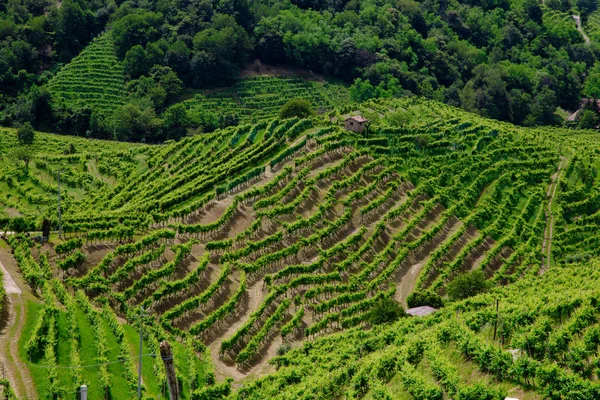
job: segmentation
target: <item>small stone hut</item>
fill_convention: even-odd
[[[345,130],[350,131],[361,133],[365,130],[368,120],[363,117],[359,115],[355,116],[351,116],[345,119],[344,122]]]

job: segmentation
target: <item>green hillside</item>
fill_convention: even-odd
[[[284,78],[263,76],[244,79],[228,89],[211,92],[205,95],[198,95],[184,103],[192,115],[208,111],[220,116],[230,116],[242,123],[255,123],[262,120],[276,118],[282,106],[290,100],[300,98],[309,100],[314,109],[321,113],[330,112],[337,107],[346,106],[350,101],[348,90],[343,85],[314,81],[308,81],[298,78]]]
[[[392,399],[440,399],[448,397],[462,399],[502,399],[506,396],[527,399],[553,398],[560,399],[594,399],[600,397],[600,387],[597,382],[598,371],[598,312],[598,262],[553,268],[542,276],[528,275],[516,283],[447,307],[433,316],[424,318],[405,318],[390,326],[375,327],[367,333],[359,328],[310,342],[272,361],[279,367],[276,373],[245,386],[235,397],[240,399],[339,398]]]
[[[99,116],[108,116],[125,103],[127,94],[125,88],[125,76],[122,64],[117,58],[111,31],[109,31],[93,40],[81,53],[65,66],[48,82],[47,87],[56,103],[60,107],[79,109],[83,107],[89,108],[93,113]]]
[[[79,382],[87,382],[99,397],[108,390],[113,397],[133,393],[136,370],[127,362],[77,374],[62,373],[61,365],[135,355],[135,332],[140,306],[148,311],[146,347],[155,354],[158,341],[166,339],[175,345],[177,373],[183,383],[184,398],[218,398],[229,395],[241,398],[445,398],[569,398],[596,398],[595,331],[594,258],[597,254],[597,144],[595,132],[523,128],[482,118],[433,101],[410,98],[370,101],[353,110],[371,120],[367,134],[344,131],[341,115],[270,121],[229,128],[155,146],[85,140],[37,133],[27,165],[19,155],[14,130],[2,131],[3,230],[39,230],[45,217],[56,230],[56,171],[61,170],[64,239],[52,233],[49,244],[38,245],[21,233],[7,237],[23,279],[39,299],[26,304],[28,329],[20,341],[20,356],[51,369],[30,369],[37,393],[42,398],[73,392]],[[163,390],[166,378],[159,358],[148,361],[145,393],[153,397]],[[433,304],[443,310],[425,319],[402,318],[394,324],[399,308]],[[460,289],[460,281],[479,278],[477,290],[490,292],[463,302],[456,300],[474,294]],[[501,301],[495,340],[495,300]],[[60,337],[57,347],[47,345]]]

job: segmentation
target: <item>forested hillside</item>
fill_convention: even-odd
[[[412,0],[296,0],[276,1],[218,0],[141,2],[96,0],[12,0],[0,3],[0,123],[10,127],[29,122],[39,129],[81,136],[135,141],[158,142],[183,136],[189,129],[206,132],[247,121],[243,114],[230,110],[223,116],[221,108],[192,109],[178,102],[205,94],[204,90],[229,86],[252,71],[263,71],[265,65],[284,65],[301,69],[343,81],[348,86],[351,101],[420,95],[493,118],[527,126],[561,124],[566,117],[570,126],[594,127],[598,122],[598,107],[590,100],[586,111],[567,119],[568,114],[578,109],[582,98],[600,97],[600,67],[594,63],[599,55],[595,28],[597,1],[581,0],[458,1]],[[323,112],[348,105],[348,95],[336,99],[334,103],[317,101]],[[244,108],[245,100],[236,96],[235,89],[230,101]]]

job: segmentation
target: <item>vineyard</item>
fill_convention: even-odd
[[[597,283],[599,263],[595,262],[575,268],[557,267],[542,276],[530,275],[514,284],[448,307],[427,319],[403,319],[391,326],[376,327],[367,334],[359,329],[305,343],[302,347],[275,358],[272,362],[279,367],[277,372],[244,387],[235,397],[241,399],[338,398],[393,399],[442,399],[447,397],[465,399],[503,399],[507,396],[523,399],[597,399],[600,395],[598,381],[598,341],[600,332]]]
[[[309,100],[313,107],[320,113],[329,112],[349,102],[349,92],[344,86],[326,82],[308,81],[298,78],[293,78],[262,76],[258,76],[244,79],[229,88],[198,95],[193,99],[183,102],[191,112],[211,111],[221,116],[236,116],[242,124],[249,123],[256,123],[262,120],[276,118],[281,108],[287,101],[299,98]]]
[[[77,140],[39,134],[30,165],[17,164],[2,176],[5,231],[10,229],[12,211],[28,221],[54,217],[57,183],[51,171],[62,170],[64,239],[51,235],[50,243],[38,244],[22,234],[7,237],[23,278],[41,300],[27,316],[28,331],[19,346],[25,360],[49,367],[31,372],[40,398],[62,397],[83,382],[94,385],[93,399],[122,394],[130,397],[136,388],[135,333],[141,306],[149,314],[145,321],[147,354],[156,354],[160,339],[175,343],[177,373],[186,398],[218,398],[230,395],[229,377],[239,384],[233,398],[418,398],[503,398],[508,394],[521,398],[596,398],[596,299],[592,282],[582,278],[596,273],[579,262],[597,256],[597,150],[592,133],[519,128],[420,99],[369,101],[355,110],[372,120],[368,135],[349,133],[325,117],[266,121],[234,127],[157,146]],[[424,304],[421,299],[443,299],[457,277],[479,270],[494,289],[488,294],[448,305],[428,319],[403,318],[392,325],[375,323],[381,309],[392,303],[407,307]],[[150,397],[161,392],[166,380],[160,357],[147,360],[143,389]],[[92,370],[63,370],[60,365],[84,365],[93,360],[124,360]],[[15,139],[14,131],[5,130],[1,144],[8,147]],[[72,143],[77,150],[70,155],[61,151]],[[558,266],[577,262],[577,269]],[[586,396],[572,397],[577,389]],[[565,289],[555,296],[557,284]]]
[[[125,103],[126,94],[125,85],[125,76],[122,65],[118,60],[110,31],[97,38],[69,63],[65,66],[49,81],[47,86],[53,97],[55,102],[67,107],[77,107],[86,106],[101,116],[108,116],[117,108]]]
[[[593,41],[597,42],[600,41],[600,11],[596,10],[589,15],[585,24],[585,30]]]

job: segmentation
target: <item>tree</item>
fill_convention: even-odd
[[[247,33],[236,21],[231,15],[215,14],[212,20],[211,27],[201,31],[195,35],[193,42],[195,53],[192,59],[192,77],[196,85],[205,84],[214,85],[232,80],[237,76],[240,67],[244,65],[252,46],[250,39]]]
[[[532,106],[530,116],[526,119],[525,124],[530,125],[536,125],[553,124],[555,120],[555,116],[554,113],[557,107],[557,97],[555,92],[547,86],[544,86],[536,95]]]
[[[471,272],[467,272],[459,275],[447,285],[447,293],[451,300],[458,300],[467,298],[483,292],[487,290],[488,284],[482,271],[476,270]]]
[[[127,51],[136,45],[145,45],[150,41],[156,40],[159,35],[159,27],[163,20],[163,15],[159,13],[147,12],[140,12],[127,15],[119,19],[114,23],[112,28],[113,36],[118,55],[122,58],[126,55]]]
[[[428,306],[436,308],[440,308],[444,306],[441,296],[432,291],[426,290],[424,291],[415,291],[410,294],[407,299],[407,304],[409,308],[417,307],[422,306]]]
[[[68,61],[80,52],[90,39],[90,35],[86,11],[82,8],[80,3],[85,4],[83,2],[72,0],[64,0],[60,8],[54,18],[55,38],[57,51],[63,61]]]
[[[474,76],[465,86],[460,96],[462,107],[469,111],[477,112],[487,117],[509,121],[513,121],[513,111],[510,97],[508,94],[504,80],[506,76],[505,71],[500,66],[494,65],[481,64],[474,69]]]
[[[363,102],[372,98],[375,96],[375,88],[371,84],[369,80],[365,80],[357,78],[351,86],[350,89],[350,95],[352,100],[356,102]]]
[[[33,144],[35,138],[35,134],[32,124],[27,122],[19,126],[17,130],[17,136],[18,140],[21,145],[29,145]]]
[[[128,92],[134,97],[141,100],[146,99],[152,103],[153,107],[159,109],[164,106],[167,96],[166,90],[161,86],[157,84],[153,78],[145,76],[142,76],[138,79],[129,81],[127,85]]]
[[[577,7],[581,13],[581,18],[585,18],[590,14],[595,11],[598,7],[598,5],[597,1],[593,0],[576,0],[576,3],[575,1]]]
[[[112,119],[113,130],[114,134],[114,139],[124,141],[155,141],[159,139],[162,127],[162,121],[156,117],[154,109],[143,102],[138,103],[127,103],[116,111]]]
[[[148,69],[148,65],[146,52],[141,45],[135,45],[129,50],[127,52],[123,61],[123,65],[126,73],[133,79],[139,78],[141,76],[147,73]]]
[[[31,150],[28,146],[19,146],[12,151],[12,157],[18,161],[22,161],[23,162],[26,169],[27,169],[31,160],[32,155]]]
[[[400,111],[393,112],[386,116],[386,120],[387,120],[390,126],[404,128],[409,123],[411,119],[411,115],[407,111],[403,111],[399,110]]]
[[[188,80],[190,69],[190,51],[185,42],[180,40],[169,46],[168,50],[166,51],[164,59],[166,64],[181,77],[185,80]]]
[[[149,74],[155,81],[159,85],[164,88],[167,95],[167,99],[173,98],[181,93],[183,85],[183,82],[171,68],[167,66],[154,65],[150,71]]]
[[[169,107],[162,116],[166,139],[173,139],[178,140],[186,135],[186,129],[190,126],[191,122],[186,108],[184,104],[180,103]]]
[[[591,98],[600,98],[600,62],[596,62],[589,72],[584,84],[583,93],[587,96]]]
[[[592,129],[596,127],[598,125],[599,119],[598,115],[592,110],[583,110],[581,117],[580,115],[578,123],[579,128],[584,129]]]
[[[395,321],[406,315],[399,303],[388,297],[378,300],[371,311],[370,322],[373,325],[377,325],[381,324]]]
[[[295,99],[287,102],[280,110],[279,117],[283,119],[295,117],[302,118],[307,118],[314,114],[313,113],[312,107],[309,101],[304,99]]]

